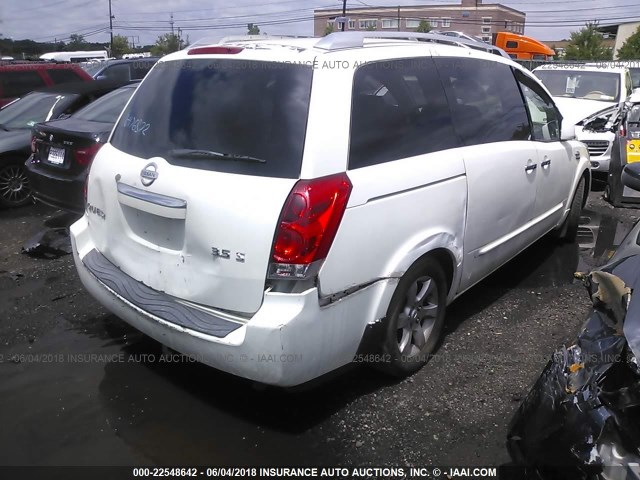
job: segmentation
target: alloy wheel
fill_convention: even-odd
[[[31,194],[29,186],[29,181],[24,168],[18,164],[10,164],[0,168],[0,201],[8,206],[17,206],[22,204],[28,199]]]
[[[404,307],[398,316],[397,327],[398,348],[402,356],[409,357],[419,354],[427,342],[436,322],[439,307],[438,302],[438,289],[435,281],[430,276],[424,276],[415,280],[407,292]]]

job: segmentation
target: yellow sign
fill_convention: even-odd
[[[627,163],[640,162],[640,139],[634,139],[632,140],[628,140],[627,145]]]

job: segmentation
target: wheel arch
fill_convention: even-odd
[[[420,261],[426,258],[433,258],[442,268],[445,274],[446,285],[447,289],[447,297],[450,295],[453,285],[454,276],[456,271],[456,264],[454,254],[445,248],[437,248],[430,251],[421,256],[416,262]]]
[[[454,230],[443,228],[433,228],[426,232],[421,232],[405,244],[403,248],[398,249],[397,253],[387,264],[388,277],[401,279],[412,266],[428,257],[436,260],[445,272],[447,285],[447,298],[449,303],[454,296],[455,291],[460,279],[463,253],[464,218]]]

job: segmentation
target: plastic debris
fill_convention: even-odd
[[[64,228],[47,228],[37,233],[24,244],[20,253],[39,258],[46,258],[50,259],[73,253],[68,229]]]
[[[556,351],[532,389],[524,399],[509,427],[507,446],[514,462],[536,472],[534,478],[592,478],[613,479],[640,478],[640,468],[635,471],[628,470],[630,465],[640,464],[640,369],[638,363],[640,348],[640,300],[632,301],[632,293],[640,287],[640,254],[622,259],[589,274],[576,275],[585,285],[593,304],[593,308],[576,340],[569,346]]]

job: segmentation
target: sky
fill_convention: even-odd
[[[171,16],[173,12],[173,28],[192,43],[203,37],[210,38],[247,34],[247,23],[257,23],[264,34],[313,35],[313,9],[324,7],[342,8],[342,0],[239,0],[231,1],[209,0],[111,0],[115,34],[127,36],[136,45],[152,44],[163,33],[171,32]],[[109,0],[0,0],[0,34],[6,38],[41,41],[68,40],[72,33],[83,34],[88,41],[105,42],[109,40]],[[558,40],[569,37],[571,31],[579,30],[586,21],[599,19],[601,25],[640,19],[640,0],[484,0],[484,3],[500,3],[527,13],[525,34],[541,40]],[[430,4],[430,5],[459,4],[459,0],[347,0],[348,7]]]

